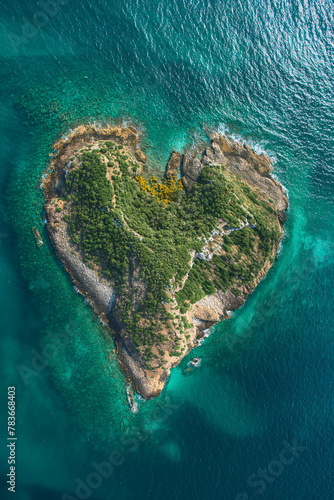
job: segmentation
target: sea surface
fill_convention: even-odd
[[[19,500],[231,500],[261,499],[280,500],[333,499],[334,423],[334,295],[333,290],[334,238],[333,215],[334,179],[334,8],[331,0],[43,0],[2,0],[0,35],[0,235],[1,373],[0,446],[1,497]],[[126,382],[116,363],[112,339],[72,284],[50,246],[44,224],[41,176],[48,163],[53,142],[81,123],[135,124],[142,131],[142,144],[151,168],[162,172],[172,149],[180,150],[206,140],[209,131],[217,130],[267,153],[274,161],[274,174],[287,190],[290,203],[283,242],[275,265],[241,309],[215,327],[211,335],[174,369],[162,394],[152,401],[138,401],[139,411],[135,416],[126,402]],[[16,494],[7,491],[7,386],[16,386]],[[39,229],[45,244],[38,249],[31,228]],[[202,359],[199,367],[188,371],[187,364],[194,355]]]

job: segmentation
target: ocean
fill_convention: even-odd
[[[8,490],[7,387],[16,387],[16,500],[255,500],[333,499],[334,421],[334,315],[333,273],[334,253],[333,200],[334,186],[334,9],[330,0],[121,0],[41,0],[2,0],[1,5],[0,211],[1,397],[1,498],[13,498]],[[40,177],[48,164],[53,142],[81,123],[108,123],[133,124],[142,131],[142,145],[152,171],[163,171],[172,148],[179,151],[204,141],[214,129],[251,145],[258,152],[264,151],[274,160],[274,175],[289,192],[289,208],[284,237],[275,265],[246,302],[231,318],[215,326],[212,334],[174,369],[160,397],[146,402],[138,399],[139,413],[132,414],[126,400],[126,382],[117,365],[112,340],[87,303],[78,294],[52,249],[45,228]],[[37,227],[45,243],[38,249],[30,228]],[[201,365],[189,372],[187,362],[195,356],[201,358]]]

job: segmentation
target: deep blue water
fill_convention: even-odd
[[[95,500],[264,499],[283,500],[333,499],[334,363],[333,294],[334,231],[333,222],[334,163],[334,13],[332,1],[189,0],[53,1],[4,0],[1,4],[0,56],[1,106],[0,178],[1,428],[1,471],[3,498],[14,496],[7,491],[6,406],[7,386],[16,386],[17,424],[17,500],[91,499]],[[186,376],[187,358],[174,370],[162,395],[153,401],[141,402],[139,414],[132,415],[126,403],[124,379],[112,354],[113,345],[90,309],[77,294],[50,247],[43,224],[40,177],[47,164],[52,144],[63,134],[80,123],[133,123],[142,130],[144,147],[152,168],[162,170],[171,151],[205,139],[208,130],[220,130],[265,152],[275,160],[275,174],[288,191],[290,205],[281,252],[274,267],[241,309],[215,328],[214,333],[194,353],[203,359],[200,367]],[[30,227],[38,227],[46,244],[37,249]],[[96,465],[111,459],[108,464],[97,476]],[[111,365],[105,354],[111,352]]]

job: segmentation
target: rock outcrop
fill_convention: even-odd
[[[191,189],[194,184],[199,178],[204,166],[201,162],[197,157],[186,153],[183,157],[181,166],[182,182],[187,193],[191,192]]]
[[[182,154],[178,152],[174,151],[172,151],[171,155],[167,164],[166,169],[165,175],[167,179],[170,179],[173,175],[177,174],[178,171],[181,165],[182,159]]]
[[[275,202],[281,221],[285,222],[286,216],[285,212],[288,206],[288,199],[281,186],[275,179],[270,176],[272,165],[270,158],[263,153],[259,155],[252,150],[247,144],[242,145],[231,140],[231,139],[221,135],[215,135],[211,141],[211,146],[204,151],[202,159],[202,164],[207,165],[214,164],[218,165],[223,164],[235,175],[239,174],[250,186],[258,188]]]

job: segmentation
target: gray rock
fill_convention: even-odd
[[[183,155],[181,153],[174,151],[172,151],[172,152],[166,167],[166,171],[165,175],[167,179],[171,178],[177,172],[181,165]]]
[[[204,165],[195,157],[194,157],[187,154],[183,156],[182,166],[181,164],[182,181],[187,193],[190,191],[193,185],[198,179],[203,169]]]

